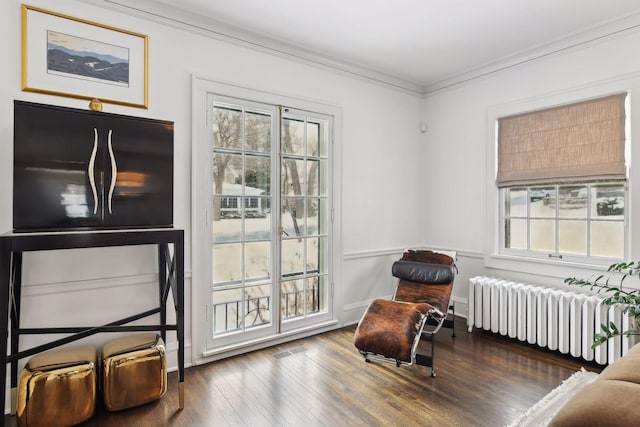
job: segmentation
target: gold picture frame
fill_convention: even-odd
[[[23,4],[22,9],[22,91],[90,100],[98,98],[101,102],[148,109],[148,36]]]

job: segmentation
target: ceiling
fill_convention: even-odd
[[[640,0],[481,0],[178,0],[103,0],[108,3],[146,10],[176,20],[194,23],[200,28],[205,26],[211,31],[266,48],[283,52],[424,93],[561,50],[625,31],[640,30]]]

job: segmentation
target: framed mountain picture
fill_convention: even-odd
[[[22,5],[22,90],[39,93],[85,99],[98,99],[102,102],[144,108],[148,108],[148,36],[30,6]]]

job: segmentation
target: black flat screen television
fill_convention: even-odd
[[[174,153],[173,122],[68,108],[18,101],[14,101],[14,143],[13,224],[15,232],[57,231],[97,229],[160,228],[173,227],[173,157]]]

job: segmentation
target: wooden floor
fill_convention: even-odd
[[[481,331],[466,332],[464,319],[457,319],[457,337],[452,339],[450,329],[442,329],[437,337],[436,358],[437,377],[431,378],[429,368],[418,366],[397,368],[394,364],[379,362],[365,363],[353,345],[354,326],[244,355],[188,369],[185,373],[185,410],[178,410],[177,373],[169,374],[169,391],[160,401],[118,413],[109,413],[99,408],[94,417],[82,426],[120,427],[139,426],[353,426],[504,426],[583,366],[588,370],[599,372],[602,367]],[[16,426],[16,417],[6,417],[6,425]],[[428,353],[429,342],[421,344]]]

